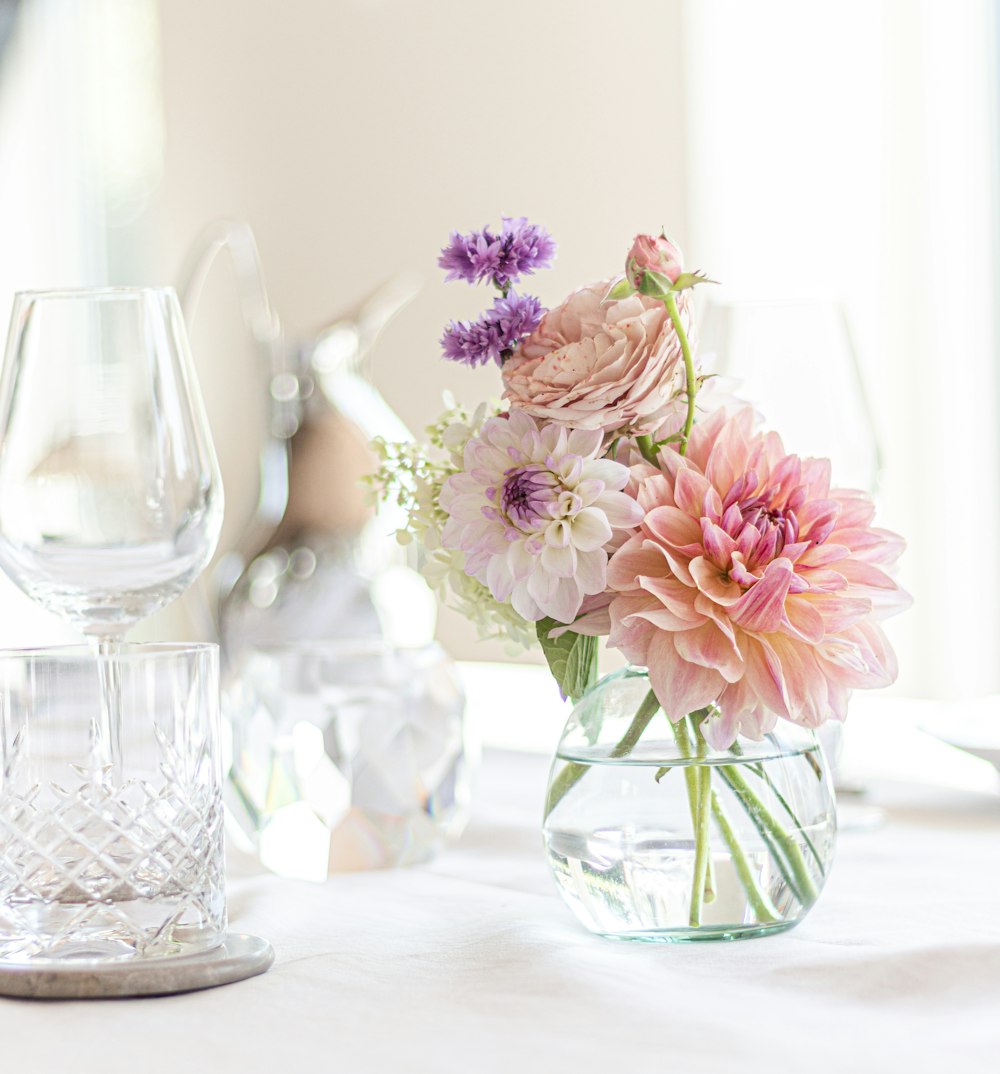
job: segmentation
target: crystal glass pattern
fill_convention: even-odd
[[[436,644],[407,650],[376,641],[358,643],[325,641],[247,652],[224,696],[224,708],[232,730],[233,751],[227,791],[229,810],[247,841],[265,866],[283,875],[319,880],[333,872],[409,864],[427,859],[448,838],[456,837],[467,823],[469,806],[469,769],[464,730],[464,696],[450,661]]]
[[[119,763],[107,765],[99,741],[101,675],[92,651],[85,647],[1,652],[0,662],[0,962],[94,961],[187,954],[218,945],[226,923],[225,909],[217,649],[216,645],[123,645],[117,656],[121,678],[122,733]]]
[[[172,288],[115,288],[56,292],[20,292],[15,298],[0,388],[0,566],[27,595],[94,635],[115,637],[179,596],[204,569],[214,552],[223,516],[221,481],[194,372],[180,308]]]
[[[784,722],[758,742],[740,737],[728,751],[714,750],[694,733],[694,722],[686,719],[680,740],[652,697],[646,672],[628,669],[603,678],[574,708],[561,738],[551,770],[543,835],[550,867],[561,895],[580,921],[592,931],[613,938],[670,942],[755,936],[789,928],[803,918],[818,896],[832,862],[836,829],[835,806],[828,769],[813,732]],[[695,882],[698,855],[695,826],[701,814],[708,833],[704,886]],[[699,786],[707,787],[704,815],[698,812]]]

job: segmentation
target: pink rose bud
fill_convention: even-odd
[[[641,286],[646,272],[651,270],[664,276],[674,283],[683,271],[682,263],[683,255],[679,247],[663,235],[656,237],[649,235],[637,235],[626,259],[626,276],[630,284],[638,290]]]

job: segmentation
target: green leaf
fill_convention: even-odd
[[[697,272],[682,272],[673,283],[669,289],[676,292],[692,288],[700,284],[707,283],[716,284],[718,281],[711,280],[701,272]]]
[[[636,291],[626,277],[623,277],[609,289],[602,302],[612,301],[616,301],[627,297]]]
[[[655,781],[659,783],[665,775],[669,774],[672,770],[672,766],[659,767],[654,776]]]
[[[555,640],[549,636],[553,629],[566,626],[551,618],[546,618],[536,623],[536,632],[551,673],[555,679],[562,696],[576,703],[597,679],[597,639],[566,630]]]

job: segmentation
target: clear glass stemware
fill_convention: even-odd
[[[218,540],[223,510],[221,479],[193,369],[182,314],[173,289],[164,287],[22,292],[15,297],[0,388],[0,567],[32,599],[68,620],[95,640],[104,687],[104,728],[95,728],[95,748],[114,760],[119,729],[116,647],[127,629],[179,597],[208,564]]]
[[[102,290],[19,293],[15,299],[0,392],[0,567],[33,599],[77,624],[86,634],[118,636],[180,595],[206,566],[214,550],[222,518],[221,481],[189,355],[186,334],[177,300],[171,288],[119,288]]]

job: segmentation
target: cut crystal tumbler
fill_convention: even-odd
[[[217,646],[200,644],[123,645],[115,657],[120,669],[122,723],[120,760],[108,765],[101,741],[101,670],[91,648],[0,651],[0,963],[104,961],[195,953],[219,944],[226,924],[225,910]]]

